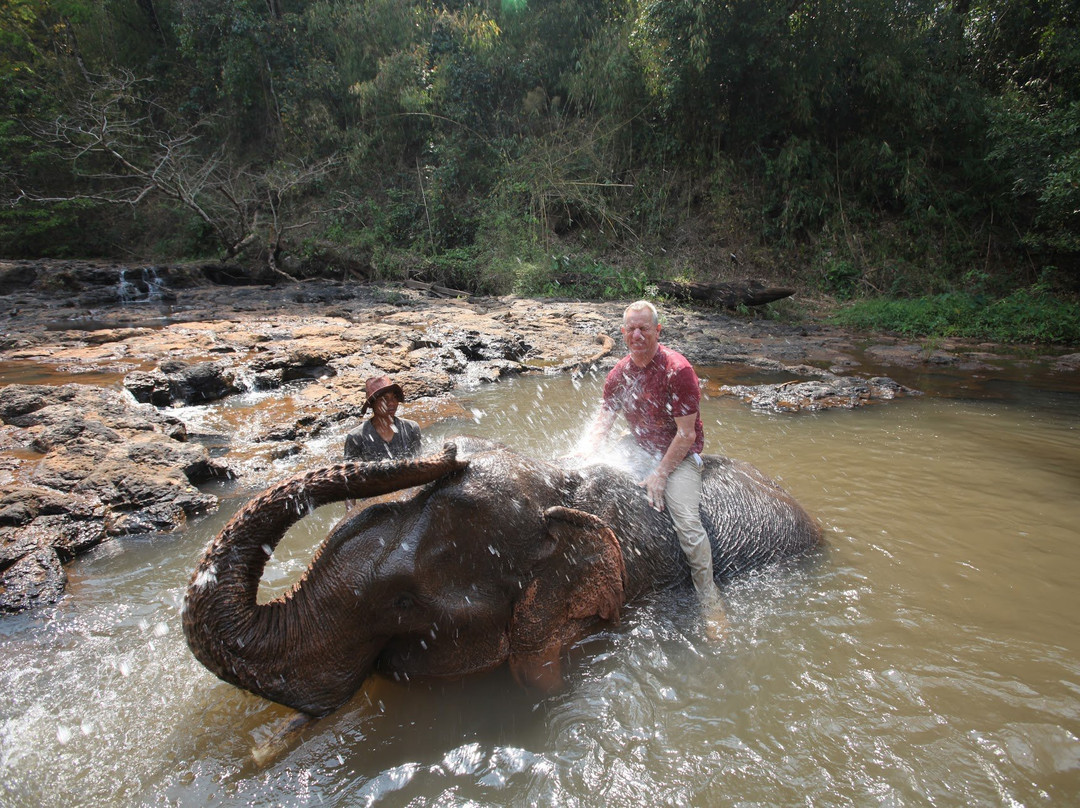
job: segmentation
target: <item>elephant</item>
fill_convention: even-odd
[[[623,606],[649,592],[690,582],[689,570],[668,515],[649,508],[643,491],[628,472],[603,463],[582,468],[526,457],[501,444],[477,438],[455,438],[438,453],[420,459],[341,463],[303,472],[274,485],[245,505],[211,542],[190,578],[183,609],[183,630],[194,656],[219,678],[314,718],[326,715],[346,702],[375,671],[401,680],[462,677],[508,664],[517,682],[549,693],[563,683],[562,652],[601,621],[617,621]],[[820,526],[788,493],[748,463],[720,456],[704,456],[702,519],[713,545],[715,577],[720,581],[768,563],[807,554],[822,543]],[[316,506],[346,499],[378,498],[373,504],[349,511],[327,534],[306,571],[288,593],[261,605],[255,597],[267,559],[287,529]]]

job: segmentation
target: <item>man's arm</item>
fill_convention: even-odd
[[[589,456],[595,453],[608,434],[617,416],[617,413],[602,406],[598,414],[572,454],[582,456]]]
[[[645,488],[650,505],[656,510],[660,511],[664,510],[664,496],[667,480],[671,473],[685,458],[696,438],[696,422],[698,415],[696,411],[688,415],[674,417],[677,431],[658,465],[640,484]]]
[[[351,432],[346,435],[344,447],[344,457],[346,461],[363,460],[362,440],[357,432]]]

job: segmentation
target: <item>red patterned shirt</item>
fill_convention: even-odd
[[[699,411],[700,390],[697,376],[692,366],[684,356],[659,344],[656,355],[643,369],[634,364],[630,356],[622,358],[609,373],[606,379],[603,392],[603,408],[611,412],[621,412],[629,424],[639,446],[654,454],[664,454],[677,432],[675,417],[697,414],[695,425],[696,438],[687,453],[701,453],[704,442],[704,433]]]

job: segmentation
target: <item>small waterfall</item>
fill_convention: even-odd
[[[118,284],[118,297],[119,301],[122,305],[126,305],[132,302],[136,302],[140,294],[139,287],[128,278],[129,269],[121,269]]]
[[[166,298],[167,287],[160,275],[157,267],[151,266],[135,270],[125,268],[120,270],[117,293],[119,302],[123,305],[135,303],[160,302]]]
[[[152,266],[142,268],[142,278],[147,290],[147,301],[156,302],[164,300],[166,289],[165,283],[158,273],[158,268]]]

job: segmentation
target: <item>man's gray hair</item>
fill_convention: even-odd
[[[627,306],[623,316],[624,322],[631,312],[644,310],[649,312],[654,326],[659,324],[659,315],[657,309],[650,301],[644,300],[639,300]]]

